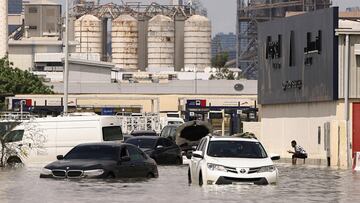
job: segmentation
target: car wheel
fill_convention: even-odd
[[[150,179],[151,178],[155,178],[154,174],[152,173],[148,173],[146,177]]]
[[[114,179],[115,177],[114,173],[113,172],[109,172],[107,176],[108,179]]]
[[[191,184],[192,183],[191,176],[190,167],[188,170],[188,183]]]
[[[200,170],[199,177],[199,186],[203,186],[203,180],[202,173]]]
[[[17,157],[11,157],[7,160],[7,164],[11,167],[18,166],[16,165],[22,164],[21,160]]]
[[[182,165],[182,159],[179,157],[177,157],[176,160],[176,165]]]

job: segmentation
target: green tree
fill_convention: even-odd
[[[214,74],[210,74],[212,75],[208,78],[211,80],[235,80],[236,78],[236,77],[235,73],[227,68],[218,68],[216,73]]]
[[[17,68],[14,68],[12,63],[10,63],[7,57],[3,57],[5,58],[0,59],[0,108],[3,109],[4,105],[5,95],[26,94],[53,94],[52,88],[43,84],[43,80],[28,71],[24,71]]]
[[[228,54],[227,52],[222,52],[224,53],[220,53],[216,55],[216,56],[212,58],[212,66],[216,68],[223,68],[228,60],[229,55]]]

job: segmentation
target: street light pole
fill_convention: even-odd
[[[64,61],[64,71],[63,69],[64,76],[63,74],[64,89],[63,112],[65,116],[68,112],[68,86],[69,80],[68,82],[69,72],[69,29],[69,0],[66,0],[65,9],[65,24],[64,49],[64,56],[65,54]]]

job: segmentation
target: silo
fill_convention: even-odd
[[[129,15],[121,15],[113,21],[112,24],[112,62],[116,64],[118,67],[128,69],[138,69],[138,24],[136,19]]]
[[[185,51],[184,56],[184,64],[186,68],[195,68],[199,71],[202,71],[207,67],[211,66],[211,23],[209,19],[203,16],[198,15],[194,15],[185,21],[184,34],[184,47]]]
[[[162,15],[157,15],[150,20],[148,26],[148,67],[163,68],[173,68],[174,66],[174,21],[170,18],[166,16]]]
[[[75,21],[74,29],[75,35],[75,40],[78,44],[76,46],[76,52],[79,53],[95,53],[99,54],[100,57],[102,53],[102,25],[101,20],[100,20],[96,17],[92,15],[84,15]]]

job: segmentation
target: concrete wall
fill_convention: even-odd
[[[34,67],[34,62],[35,54],[38,53],[61,53],[62,51],[62,47],[61,42],[57,43],[58,42],[51,42],[51,44],[38,43],[33,41],[27,40],[17,42],[10,39],[9,44],[9,60],[14,63],[14,67],[16,67],[22,70],[29,70]]]
[[[71,60],[69,63],[69,82],[72,83],[111,83],[111,70],[114,65],[110,64],[107,64],[99,62],[93,62],[85,61],[79,60],[81,61],[75,61]]]
[[[279,154],[284,158],[291,158],[291,154],[287,153],[287,150],[291,150],[290,142],[295,139],[298,143],[298,144],[305,148],[309,155],[309,159],[320,160],[324,163],[326,163],[327,154],[324,148],[324,124],[328,122],[332,122],[338,118],[336,117],[337,111],[337,102],[319,102],[317,103],[289,104],[279,105],[261,105],[261,139],[268,151]],[[318,144],[318,139],[319,127],[320,129],[320,144]]]
[[[261,132],[261,122],[243,122],[243,132],[249,132],[255,134],[255,135],[258,139],[258,140],[262,141]]]
[[[360,35],[350,35],[350,62],[349,85],[349,97],[352,98],[360,98],[360,68]],[[344,79],[345,47],[345,37],[346,36],[343,35],[339,36],[339,98],[344,98],[344,82],[343,77]]]

